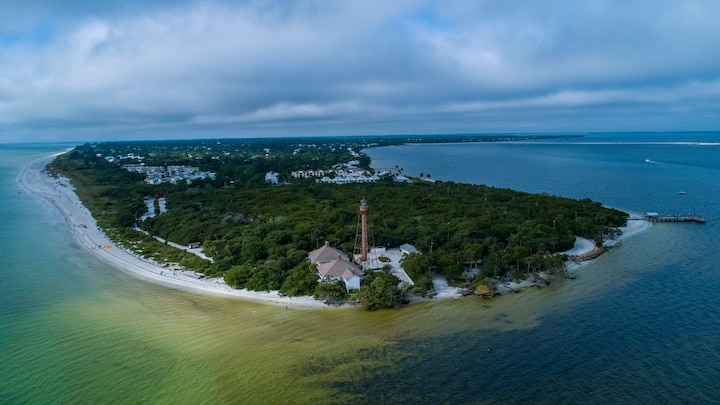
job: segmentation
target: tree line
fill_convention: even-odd
[[[140,174],[124,171],[120,164],[107,162],[104,158],[109,150],[120,150],[119,145],[82,145],[55,160],[51,168],[72,179],[81,197],[103,228],[129,228],[136,225],[152,235],[178,243],[202,242],[205,253],[214,259],[214,263],[204,263],[201,270],[208,276],[223,276],[233,287],[257,290],[278,290],[287,295],[316,295],[318,289],[333,288],[318,285],[314,270],[306,258],[308,253],[328,241],[348,254],[353,252],[358,223],[357,208],[362,197],[370,203],[370,230],[373,246],[396,247],[409,242],[423,253],[405,256],[403,266],[415,282],[416,292],[423,293],[431,291],[433,274],[445,275],[451,282],[460,284],[477,283],[489,277],[496,279],[508,275],[523,277],[534,272],[560,269],[564,258],[552,254],[572,248],[576,235],[601,242],[603,235],[617,233],[616,228],[626,224],[627,214],[587,199],[580,200],[519,192],[507,189],[440,181],[399,183],[390,177],[375,183],[334,185],[317,183],[311,179],[299,179],[285,185],[271,186],[260,180],[266,171],[274,170],[284,174],[317,161],[322,166],[349,159],[346,148],[312,148],[304,158],[289,152],[298,146],[290,143],[273,157],[250,157],[265,150],[259,146],[250,152],[213,159],[218,154],[195,154],[171,149],[165,159],[156,147],[152,157],[153,162],[195,163],[203,170],[217,170],[220,175],[214,180],[201,180],[188,184],[147,185]],[[143,199],[147,195],[166,198],[169,212],[137,222],[146,209]]]

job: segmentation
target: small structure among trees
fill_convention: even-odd
[[[317,264],[318,277],[344,281],[347,292],[359,289],[363,274],[361,268],[350,261],[348,257],[340,250],[332,247],[327,240],[323,246],[308,253],[308,258],[312,263]]]
[[[359,289],[363,274],[362,270],[355,264],[349,261],[340,259],[337,259],[332,261],[323,263],[318,265],[317,270],[321,277],[326,277],[340,279],[344,282],[348,292]]]

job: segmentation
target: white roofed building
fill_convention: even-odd
[[[400,248],[401,253],[405,254],[416,253],[420,253],[419,251],[414,245],[406,243],[406,244],[401,245]]]
[[[274,184],[278,184],[279,180],[279,173],[272,171],[265,173],[265,180],[267,183]]]

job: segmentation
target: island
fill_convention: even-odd
[[[63,193],[65,199],[80,198],[76,205],[89,211],[79,224],[80,213],[65,213],[89,248],[104,256],[123,255],[125,263],[114,263],[127,269],[130,260],[144,269],[142,276],[180,288],[216,293],[303,307],[357,303],[368,309],[395,307],[413,300],[466,293],[487,296],[523,285],[543,285],[568,276],[573,263],[596,257],[628,230],[628,214],[587,199],[579,200],[431,179],[429,174],[412,178],[400,168],[393,172],[376,173],[363,149],[380,145],[414,142],[457,142],[456,137],[408,138],[349,138],[257,139],[144,142],[109,142],[80,145],[54,159],[47,167],[48,176],[44,195],[66,209],[69,204],[50,192]],[[583,251],[575,250],[577,240],[585,241]],[[316,258],[325,249],[335,257]],[[367,209],[363,228],[363,203]]]

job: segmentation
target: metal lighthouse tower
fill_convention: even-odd
[[[369,250],[368,239],[368,221],[369,207],[366,199],[364,197],[360,202],[360,206],[358,212],[360,215],[360,247],[359,252],[357,252],[357,234],[356,237],[356,253],[359,253],[358,262],[362,263],[368,261],[368,254]]]

